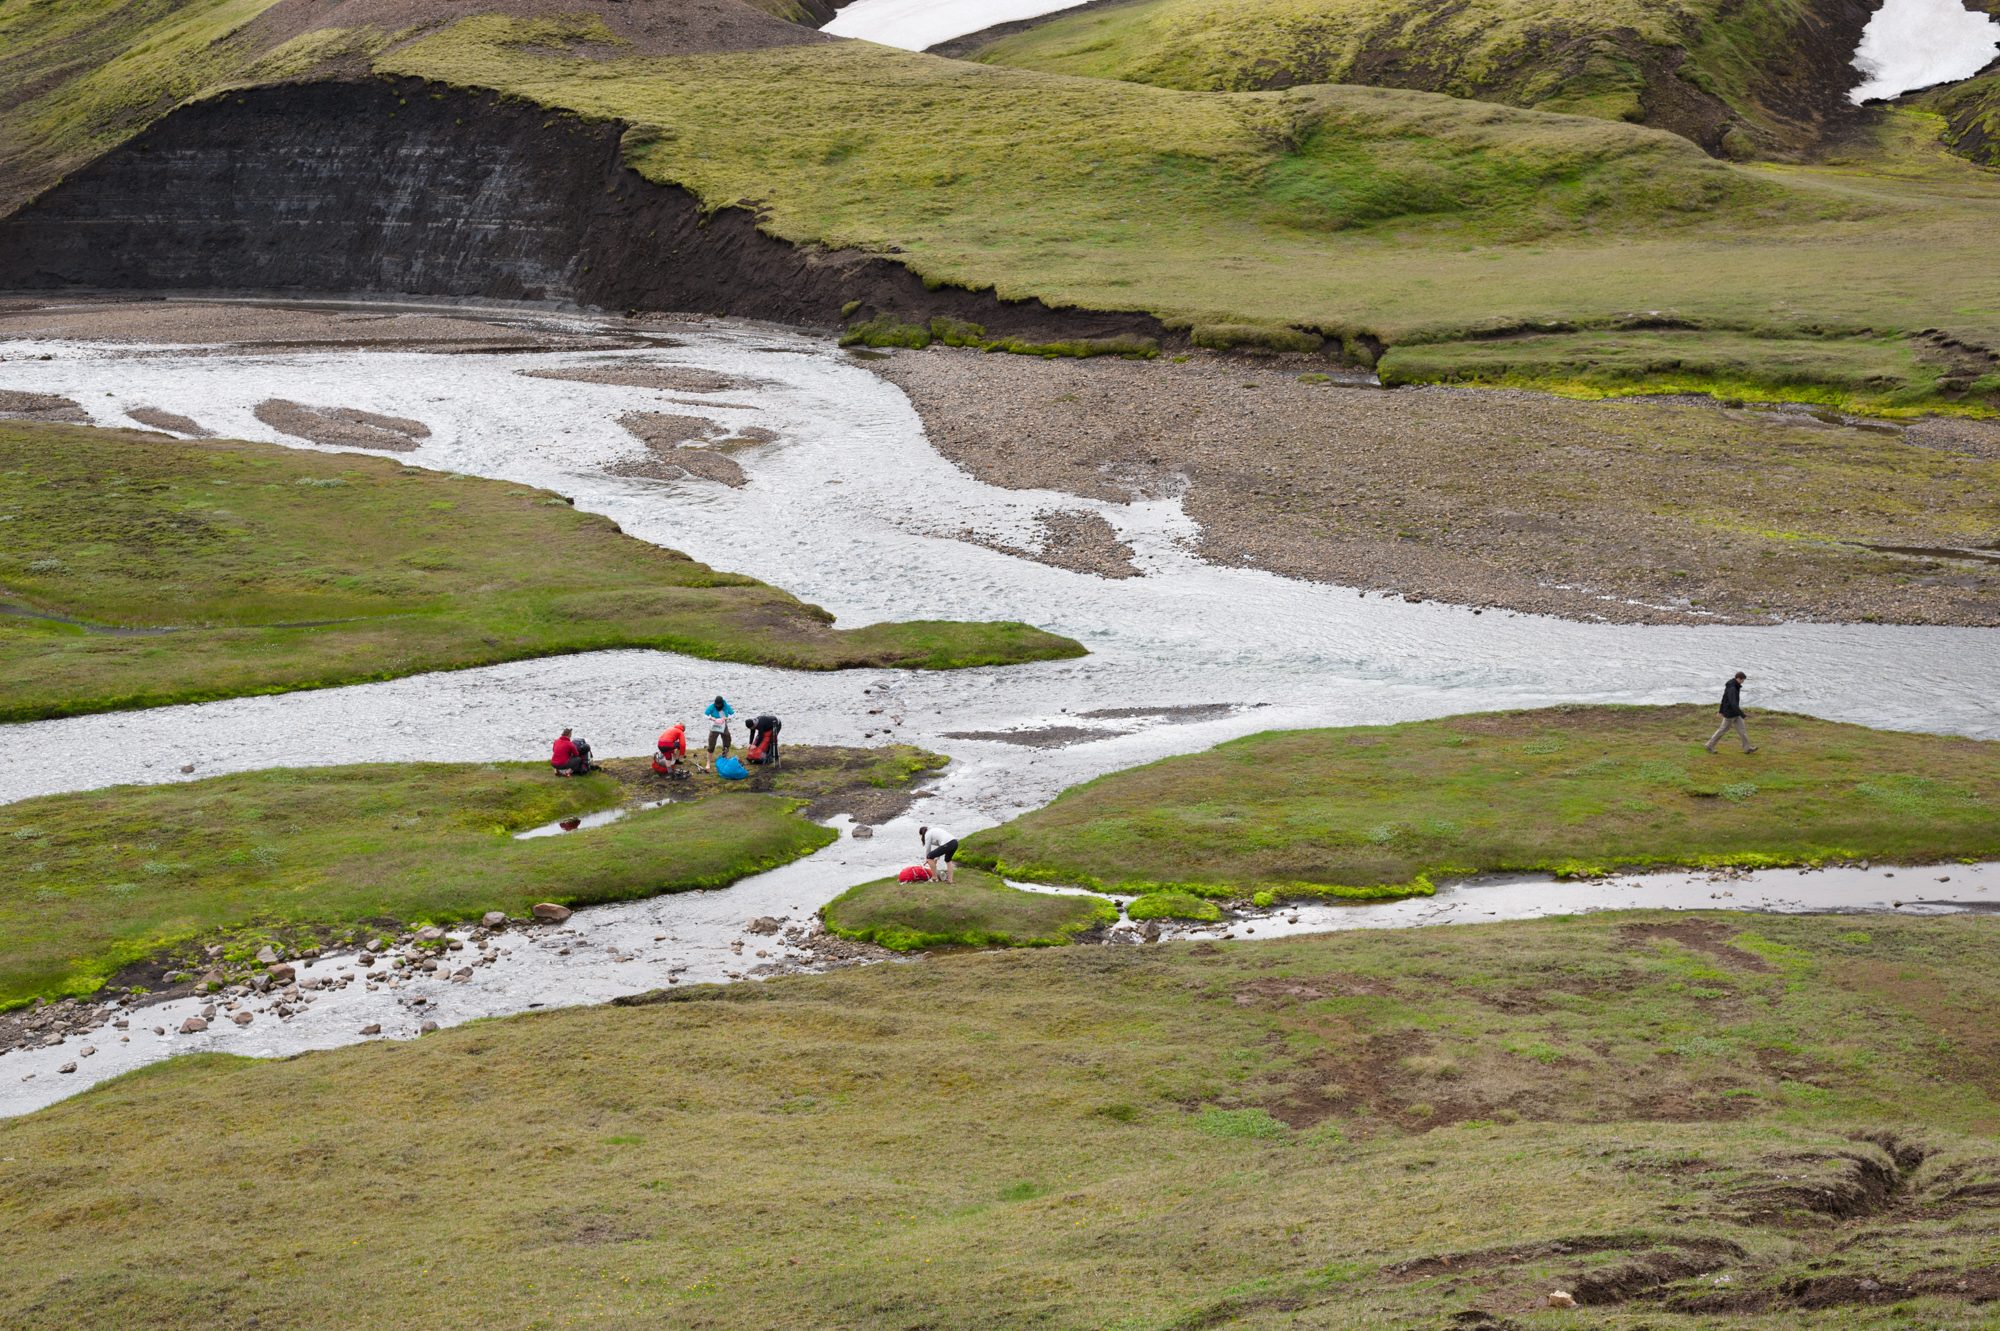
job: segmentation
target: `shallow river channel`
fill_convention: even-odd
[[[508,935],[503,955],[465,980],[328,990],[293,1018],[166,1037],[197,1004],[175,1001],[135,1014],[131,1029],[0,1057],[0,1113],[25,1111],[146,1061],[197,1048],[270,1056],[353,1041],[366,1023],[394,1037],[442,1023],[742,975],[796,956],[781,940],[742,931],[758,915],[803,924],[831,896],[910,861],[917,815],[965,834],[1040,805],[1079,780],[1266,728],[1382,722],[1557,702],[1707,702],[1731,670],[1750,672],[1752,706],[1890,727],[2000,738],[2000,657],[1992,630],[1829,625],[1662,627],[1592,624],[1420,603],[1204,564],[1188,553],[1194,527],[1175,500],[1120,504],[983,484],[938,455],[904,395],[830,342],[763,327],[713,322],[634,335],[629,326],[507,312],[491,316],[603,336],[600,349],[459,354],[372,350],[263,351],[64,342],[0,343],[0,388],[64,394],[82,403],[98,424],[130,426],[135,407],[180,413],[219,435],[313,447],[261,423],[252,408],[270,398],[421,420],[431,433],[404,462],[547,487],[616,520],[627,533],[765,580],[834,611],[843,627],[885,619],[1019,619],[1080,639],[1092,654],[1076,661],[983,671],[794,673],[630,650],[551,659],[346,688],[8,727],[11,751],[36,757],[0,770],[0,801],[127,782],[175,781],[251,768],[374,760],[541,758],[558,728],[571,724],[604,755],[643,754],[665,722],[694,720],[703,701],[721,691],[743,712],[775,711],[794,743],[917,743],[954,759],[911,816],[729,889],[579,911],[564,930]],[[1520,917],[1619,906],[1944,910],[2000,904],[2000,872],[1955,868],[1760,874],[1718,882],[1683,876],[1562,884],[1530,879],[1446,887],[1430,901],[1290,910],[1211,929],[1241,935]],[[632,411],[691,414],[773,437],[734,454],[747,484],[636,479],[614,473],[648,453],[617,419]],[[1146,576],[1119,581],[1059,570],[990,546],[1034,547],[1036,515],[1056,508],[1101,513],[1131,545]],[[733,386],[706,394],[532,377],[523,371],[672,365],[724,375]],[[55,1074],[88,1041],[98,1051],[70,1075]],[[316,971],[339,975],[349,963],[326,957]],[[1059,726],[1054,744],[1018,741]]]

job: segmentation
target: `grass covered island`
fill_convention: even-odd
[[[1117,921],[1117,905],[1101,897],[1024,891],[978,869],[960,868],[956,883],[930,882],[903,883],[891,878],[858,885],[831,901],[820,913],[829,932],[841,937],[875,943],[897,952],[947,946],[994,947],[1038,947],[1065,944],[1091,929]]]
[[[849,749],[788,747],[782,771],[732,785],[706,774],[670,787],[641,760],[620,760],[585,778],[557,779],[546,763],[369,765],[260,771],[163,786],[127,786],[0,805],[0,1009],[43,997],[92,993],[125,966],[162,971],[196,944],[225,943],[227,961],[247,961],[264,941],[363,935],[385,922],[445,923],[500,909],[518,917],[542,900],[577,905],[723,885],[814,852],[838,835],[806,817],[897,794],[944,759],[906,746]],[[514,834],[573,816],[661,798],[674,802],[573,833],[521,840]]]
[[[577,511],[557,495],[523,486],[410,468],[384,458],[36,423],[0,422],[0,722],[311,688],[580,651],[646,646],[706,658],[806,669],[874,667],[960,668],[1082,655],[1079,644],[1018,623],[910,622],[832,629],[830,615],[777,589],[624,535],[609,519]]]
[[[1992,1325],[2000,1199],[2000,921],[1630,913],[1519,923],[1226,943],[969,953],[728,987],[685,986],[644,1002],[539,1013],[272,1061],[199,1054],[168,1060],[0,1126],[0,1322],[19,1331],[265,1325],[310,1331],[411,1325],[455,1329],[841,1327],[1245,1328],[1734,1331],[1970,1331]]]
[[[1749,721],[1760,752],[1701,751],[1716,721],[1712,707],[1567,706],[1543,710],[1467,715],[1396,725],[1266,733],[1100,778],[1068,790],[1048,806],[969,838],[960,857],[1012,878],[1077,884],[1100,890],[1219,897],[1329,896],[1361,899],[1429,892],[1431,878],[1501,871],[1544,871],[1573,875],[1666,866],[1778,866],[1861,858],[1910,863],[2000,856],[2000,743],[1877,730],[1778,713],[1757,714]]]

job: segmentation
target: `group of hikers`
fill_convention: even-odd
[[[717,695],[702,713],[709,724],[705,757],[694,759],[695,764],[727,779],[742,779],[748,775],[745,763],[776,768],[779,763],[779,736],[782,729],[782,719],[770,714],[760,714],[744,721],[749,746],[740,761],[732,754],[735,710],[723,695]],[[676,722],[659,735],[651,761],[652,771],[670,779],[686,779],[691,755],[685,724]],[[558,776],[581,776],[597,768],[590,744],[566,727],[554,742],[549,762]]]
[[[705,757],[694,760],[706,771],[710,768],[726,779],[741,779],[749,773],[732,754],[734,707],[718,694],[702,713],[709,724]],[[923,863],[903,869],[898,876],[902,882],[937,881],[955,883],[955,860],[960,841],[943,827],[926,825],[916,831],[923,849]],[[1719,707],[1720,724],[1704,746],[1711,754],[1724,737],[1734,731],[1745,754],[1758,750],[1749,740],[1741,696],[1748,675],[1740,671],[1725,683]],[[651,763],[653,771],[674,780],[686,777],[690,752],[684,723],[675,723],[659,736]],[[777,766],[780,718],[762,713],[744,722],[750,746],[743,757],[748,763]],[[555,741],[550,761],[557,775],[583,775],[595,768],[590,745],[566,727]]]

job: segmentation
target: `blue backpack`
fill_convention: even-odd
[[[727,780],[744,780],[750,775],[741,761],[734,757],[725,755],[715,762],[714,771],[721,778]]]

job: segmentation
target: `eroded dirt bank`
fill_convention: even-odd
[[[1061,309],[958,288],[927,289],[921,279],[889,258],[794,246],[761,233],[749,208],[706,211],[687,190],[651,183],[623,164],[623,125],[555,113],[518,101],[402,79],[271,86],[222,95],[181,109],[0,222],[0,287],[26,291],[192,291],[376,293],[572,303],[607,309],[726,314],[825,328],[878,315],[919,322],[938,316],[978,323],[994,336],[1033,340],[1164,335],[1150,316]]]
[[[1530,393],[1430,388],[1387,391],[1336,384],[1307,364],[1201,355],[1148,361],[1047,361],[934,348],[870,362],[911,397],[938,449],[993,485],[1052,488],[1103,499],[1159,496],[1186,485],[1185,508],[1202,526],[1201,555],[1212,561],[1424,599],[1624,622],[1870,621],[1965,625],[2000,624],[2000,424],[1927,420],[1908,427],[1827,422],[1806,414],[1663,400],[1580,402]]]

